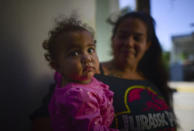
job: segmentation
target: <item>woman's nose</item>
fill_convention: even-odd
[[[134,46],[134,42],[133,37],[128,37],[128,39],[126,41],[127,46],[132,47]]]

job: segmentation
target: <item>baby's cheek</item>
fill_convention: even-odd
[[[96,74],[99,70],[99,60],[97,59],[94,64],[95,64],[95,72]]]

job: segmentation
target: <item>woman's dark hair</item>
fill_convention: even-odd
[[[146,79],[147,79],[153,83],[157,86],[164,97],[165,100],[170,107],[172,107],[172,92],[170,88],[169,88],[167,84],[168,78],[168,74],[164,65],[162,57],[162,50],[158,39],[155,32],[155,22],[153,18],[149,15],[142,12],[131,12],[119,17],[119,18],[114,25],[112,38],[114,38],[120,24],[125,20],[131,18],[139,19],[140,20],[146,25],[147,31],[147,41],[150,42],[151,42],[151,44],[149,48],[146,52],[138,65],[138,71],[142,72]]]
[[[56,20],[56,25],[49,33],[49,38],[42,43],[43,47],[47,52],[45,53],[45,57],[48,62],[49,60],[49,64],[53,67],[53,63],[55,59],[56,51],[56,40],[58,36],[64,33],[68,33],[74,31],[89,31],[87,32],[91,33],[92,37],[94,37],[94,32],[92,28],[86,24],[81,22],[78,18],[71,16],[73,17],[68,18],[64,18],[61,20]]]

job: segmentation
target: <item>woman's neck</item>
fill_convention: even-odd
[[[114,70],[116,70],[127,74],[128,73],[133,73],[137,72],[137,66],[133,64],[134,65],[130,65],[128,64],[127,66],[126,62],[124,65],[122,62],[113,60],[111,61],[110,62],[110,63]]]
[[[122,79],[138,80],[145,80],[145,77],[144,79],[143,74],[138,71],[137,70],[136,66],[123,65],[119,65],[121,64],[114,62],[116,61],[111,61],[103,63],[102,64],[102,65],[104,72],[105,75],[110,75],[115,77],[124,78]]]

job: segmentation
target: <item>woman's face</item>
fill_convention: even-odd
[[[114,36],[112,39],[112,46],[113,50],[114,60],[121,65],[124,65],[137,66],[139,62],[142,58],[146,51],[149,47],[151,43],[150,44],[147,40],[147,29],[144,23],[140,20],[136,18],[129,18],[120,23]]]

